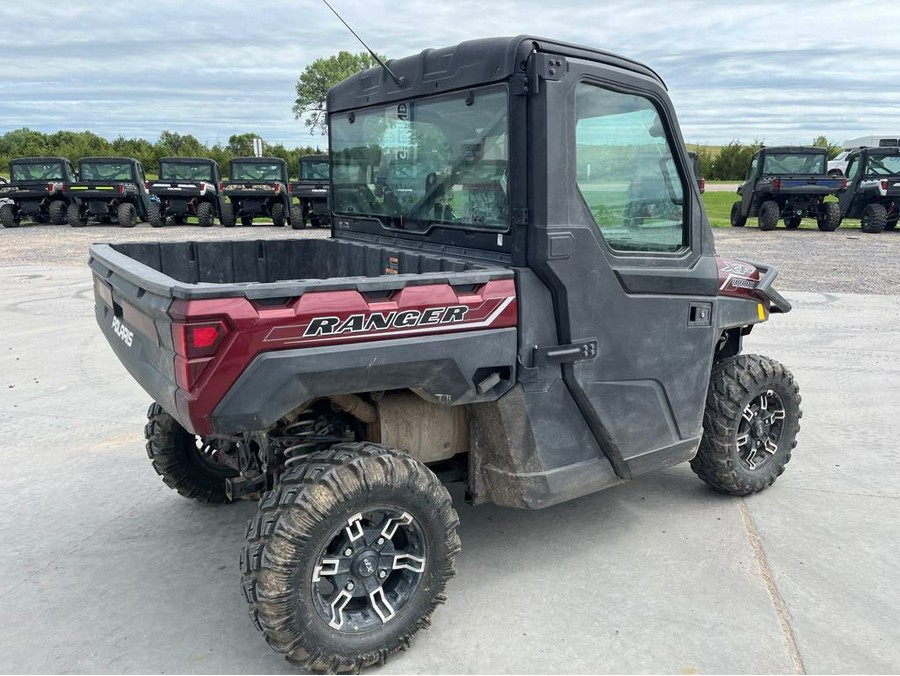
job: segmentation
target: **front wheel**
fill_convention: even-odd
[[[760,230],[769,231],[775,229],[780,216],[780,209],[776,201],[768,200],[760,204],[758,215],[758,225]]]
[[[293,205],[290,211],[290,220],[291,228],[297,230],[305,228],[305,219],[303,209],[297,205]]]
[[[165,224],[166,218],[159,203],[151,201],[148,212],[150,225],[155,228],[163,227]]]
[[[457,533],[458,519],[447,490],[426,466],[400,452],[366,442],[339,444],[326,451],[310,454],[305,461],[286,470],[276,488],[262,496],[259,514],[249,523],[247,544],[241,555],[242,585],[254,623],[265,635],[267,642],[291,662],[314,672],[354,672],[383,662],[393,653],[408,646],[416,632],[427,625],[438,604],[444,602],[446,585],[455,572],[455,559],[460,547]]]
[[[197,216],[198,224],[202,227],[209,227],[213,225],[214,221],[214,213],[212,203],[204,202],[198,205],[197,210]]]
[[[186,430],[169,414],[154,402],[147,411],[148,422],[145,428],[146,450],[155,470],[162,478],[165,484],[185,497],[206,503],[224,503],[229,502],[226,492],[226,479],[238,476],[238,471],[220,461],[229,449],[220,448],[220,442],[191,434]]]
[[[232,204],[228,203],[223,203],[221,207],[220,221],[224,227],[235,227],[235,221]]]
[[[762,490],[769,486],[782,474],[795,446],[802,415],[799,389],[791,373],[779,362],[759,355],[738,355],[715,364],[710,381],[703,424],[703,435],[698,452],[691,462],[691,468],[702,480],[718,491],[737,496],[745,496]]]
[[[742,201],[733,203],[730,215],[730,222],[732,227],[744,227],[746,223],[747,217],[741,214],[742,208]]]
[[[82,214],[81,208],[78,204],[73,202],[67,207],[67,221],[70,227],[83,227],[87,225],[87,219]]]
[[[283,227],[285,224],[285,215],[284,204],[277,203],[272,205],[271,210],[271,215],[274,227]]]

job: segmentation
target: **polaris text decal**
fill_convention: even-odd
[[[302,337],[324,336],[385,331],[393,329],[426,326],[436,326],[463,322],[469,310],[467,306],[457,305],[446,307],[436,307],[423,310],[413,310],[395,311],[384,313],[378,312],[370,314],[354,314],[342,320],[338,317],[330,316],[312,318]]]
[[[115,334],[119,336],[122,341],[128,346],[131,347],[133,342],[133,332],[124,325],[118,317],[113,317],[111,328]]]

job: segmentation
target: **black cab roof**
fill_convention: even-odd
[[[48,156],[46,157],[35,157],[17,158],[10,161],[10,165],[17,164],[44,163],[57,162],[64,163],[69,163],[68,158],[58,157],[52,157]]]

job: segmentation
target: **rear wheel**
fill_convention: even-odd
[[[232,205],[229,203],[223,203],[221,207],[221,214],[220,218],[221,222],[224,227],[234,227],[235,222]]]
[[[285,216],[284,205],[280,203],[275,203],[277,204],[272,205],[271,212],[271,216],[273,221],[273,225],[277,227],[283,227],[285,224]]]
[[[253,222],[253,217],[249,216],[242,216],[240,220],[242,226],[252,226]]]
[[[840,226],[841,220],[840,205],[835,202],[826,202],[821,205],[819,213],[817,217],[817,226],[822,231],[834,231]]]
[[[290,214],[290,220],[291,228],[296,230],[305,228],[305,221],[302,208],[298,205],[294,205],[291,209]]]
[[[7,228],[17,228],[20,224],[20,218],[13,204],[3,204],[0,208],[0,224]]]
[[[128,228],[135,227],[137,220],[137,212],[134,204],[128,203],[124,203],[119,205],[116,213],[118,222],[121,227]]]
[[[213,225],[214,221],[214,214],[212,205],[207,202],[200,203],[197,208],[197,214],[198,224],[202,227],[209,227]]]
[[[460,547],[457,533],[458,519],[448,492],[435,475],[421,463],[400,452],[369,443],[346,443],[309,455],[305,461],[286,470],[279,485],[262,497],[258,515],[249,523],[246,546],[241,555],[242,586],[254,621],[270,645],[293,663],[313,672],[358,672],[364,668],[384,663],[391,654],[407,647],[418,630],[427,626],[438,604],[444,602],[447,582],[455,574],[455,559]]]
[[[150,225],[156,228],[165,226],[166,218],[162,212],[161,205],[155,202],[151,202],[149,208],[148,212]]]
[[[226,479],[238,476],[238,471],[217,460],[225,456],[230,449],[219,447],[225,443],[191,434],[157,404],[153,402],[148,411],[148,422],[145,427],[146,449],[155,470],[163,479],[164,483],[182,496],[207,503],[224,503],[229,502],[226,492]]]
[[[734,202],[731,209],[730,220],[732,227],[744,227],[747,219],[741,213],[742,201]]]
[[[787,229],[797,229],[801,224],[802,220],[802,216],[792,216],[784,219],[784,224]]]
[[[67,221],[70,227],[84,227],[87,223],[86,219],[82,216],[81,207],[75,203],[71,203],[68,207],[67,212]]]
[[[51,223],[55,225],[61,225],[66,223],[67,217],[67,206],[65,200],[53,200],[48,207],[48,214]]]
[[[703,424],[703,435],[697,455],[691,462],[691,468],[702,480],[720,492],[741,496],[757,492],[769,486],[782,474],[795,446],[801,415],[799,389],[791,373],[779,362],[757,355],[738,355],[715,364],[710,381]]]
[[[771,200],[767,200],[760,205],[758,217],[758,225],[761,230],[768,231],[775,229],[780,216],[780,209],[777,203]]]
[[[861,219],[861,228],[863,232],[868,233],[875,234],[883,232],[886,228],[887,216],[886,208],[880,204],[868,204],[863,211]]]

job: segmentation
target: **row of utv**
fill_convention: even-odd
[[[294,229],[330,226],[330,164],[326,155],[309,155],[300,158],[297,181],[291,182],[287,164],[283,159],[267,157],[235,158],[229,162],[229,180],[223,180],[218,164],[211,159],[172,157],[160,159],[157,180],[148,180],[140,162],[134,158],[96,157],[80,159],[77,171],[68,159],[56,157],[21,158],[10,161],[10,182],[0,186],[0,224],[8,228],[18,227],[25,219],[38,223],[68,224],[74,227],[86,226],[91,220],[101,223],[116,223],[123,227],[134,227],[139,220],[160,228],[168,223],[183,224],[188,217],[194,217],[200,226],[212,226],[217,219],[224,226],[251,225],[256,217],[270,219],[275,226],[291,225]]]
[[[787,229],[799,228],[803,218],[815,218],[820,231],[835,231],[844,218],[860,219],[862,232],[876,233],[895,228],[900,214],[900,147],[863,147],[851,151],[847,157],[846,173],[842,176],[827,172],[827,151],[817,147],[764,147],[753,156],[746,181],[736,189],[741,199],[733,204],[730,219],[732,227],[743,227],[749,218],[756,216],[760,230],[773,230],[781,219]],[[835,200],[825,201],[828,196],[835,196]]]

